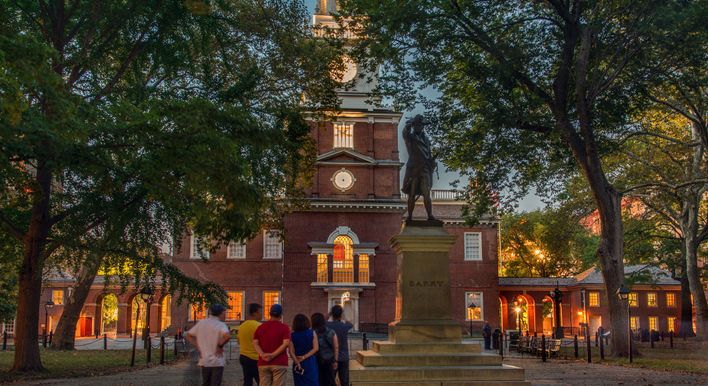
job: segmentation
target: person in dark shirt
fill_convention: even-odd
[[[485,321],[485,323],[483,329],[484,349],[486,350],[490,350],[491,348],[491,342],[492,330],[490,325],[488,321]]]
[[[336,333],[339,343],[339,356],[337,359],[338,365],[336,370],[336,374],[339,378],[340,385],[349,385],[349,365],[348,332],[354,327],[351,323],[342,320],[343,316],[343,309],[339,304],[332,307],[330,314],[332,319],[332,321],[327,322],[327,327]]]

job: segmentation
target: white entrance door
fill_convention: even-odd
[[[339,305],[343,307],[344,311],[343,319],[353,324],[353,331],[359,331],[359,316],[358,297],[358,293],[347,291],[329,291],[329,309],[335,305]]]

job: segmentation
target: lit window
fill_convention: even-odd
[[[226,318],[228,320],[243,320],[244,293],[240,291],[227,291],[228,299],[228,308]]]
[[[283,251],[283,244],[278,231],[274,231],[266,230],[264,233],[264,250],[263,259],[281,259]]]
[[[600,296],[599,292],[589,292],[589,306],[592,307],[599,307],[600,305]]]
[[[334,125],[334,148],[353,148],[353,139],[354,123],[350,123],[336,122]]]
[[[15,321],[13,318],[12,320],[6,321],[4,324],[4,328],[3,332],[6,332],[8,336],[9,335],[13,335],[14,333]]]
[[[208,259],[210,255],[208,243],[205,239],[198,237],[192,236],[190,256],[193,259]]]
[[[649,327],[650,331],[658,331],[658,317],[652,316],[650,316],[649,319]]]
[[[325,254],[317,254],[317,282],[323,283],[328,282],[328,256]]]
[[[264,315],[269,312],[271,307],[275,304],[281,304],[280,301],[280,291],[264,291],[263,294],[263,299],[264,311],[265,309]]]
[[[354,281],[353,268],[353,242],[348,236],[340,235],[335,238],[333,252],[333,282],[338,283],[351,283]]]
[[[482,292],[465,292],[465,298],[466,320],[482,320],[483,316],[483,296]]]
[[[359,282],[362,283],[369,283],[369,258],[368,254],[360,254],[359,257]]]
[[[171,295],[167,295],[163,297],[161,304],[161,330],[163,331],[171,325]]]
[[[55,305],[63,305],[64,303],[64,290],[53,290],[52,293],[52,300]]]
[[[676,317],[669,317],[667,318],[668,328],[669,332],[675,332],[676,324]]]
[[[190,321],[194,321],[198,320],[205,319],[207,315],[207,310],[206,306],[203,302],[201,303],[192,303],[190,306],[190,316],[189,314],[188,318]]]
[[[638,305],[638,294],[635,292],[631,292],[629,295],[629,305],[632,307],[637,307]]]
[[[482,241],[481,233],[477,232],[465,232],[464,237],[464,260],[470,260],[472,261],[477,260],[482,260],[482,251],[481,249]]]
[[[675,307],[676,305],[676,300],[675,293],[669,292],[667,292],[666,295],[666,299],[667,307]]]
[[[647,293],[647,305],[650,307],[656,307],[658,306],[657,299],[657,294],[655,293]]]
[[[639,328],[639,321],[638,317],[631,317],[630,320],[630,326],[631,330],[638,330]]]

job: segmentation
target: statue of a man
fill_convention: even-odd
[[[402,189],[402,192],[408,195],[408,221],[412,220],[412,214],[417,200],[419,196],[423,196],[424,204],[427,214],[428,220],[435,220],[432,213],[431,191],[433,179],[433,173],[437,167],[436,162],[432,154],[430,142],[424,131],[425,120],[421,115],[417,115],[406,122],[403,132],[403,137],[409,156],[406,166]]]

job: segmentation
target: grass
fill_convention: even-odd
[[[135,367],[130,368],[131,350],[92,350],[58,351],[41,349],[42,362],[46,370],[42,372],[32,373],[14,373],[8,372],[13,363],[14,355],[13,351],[0,352],[0,383],[34,379],[87,377],[111,374],[145,368],[145,352],[141,350],[136,351]],[[153,351],[151,360],[153,364],[159,363],[159,351]],[[173,354],[166,350],[167,359],[174,360]]]
[[[600,360],[599,348],[592,346],[592,357],[593,363],[599,363],[629,367],[634,367],[668,371],[681,371],[700,374],[708,374],[708,360],[706,360],[706,352],[708,352],[708,342],[686,341],[675,339],[673,349],[669,348],[668,339],[663,342],[655,342],[655,348],[651,348],[649,343],[642,343],[634,342],[639,351],[639,355],[633,358],[633,363],[630,364],[627,358],[615,358],[610,356],[610,350],[606,350],[605,360]],[[574,353],[573,347],[564,347],[562,355],[573,359]],[[579,360],[587,360],[586,347],[582,344],[579,348]]]

